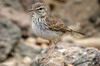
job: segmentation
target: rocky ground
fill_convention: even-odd
[[[99,51],[100,47],[100,0],[0,0],[0,66],[100,66],[100,49]],[[49,51],[47,50],[49,43],[49,41],[42,39],[38,37],[33,34],[30,25],[31,19],[31,15],[28,11],[33,3],[38,2],[38,1],[42,1],[46,3],[50,8],[51,13],[56,16],[56,17],[62,21],[68,26],[73,29],[81,32],[85,34],[85,38],[83,39],[76,39],[75,37],[68,35],[66,35],[62,36],[61,40],[55,48],[53,52],[49,55],[48,54]],[[42,62],[47,57],[48,55],[48,57],[44,63]]]

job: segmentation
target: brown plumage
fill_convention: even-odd
[[[32,21],[32,25],[34,25],[33,28],[35,32],[34,33],[38,36],[42,38],[47,39],[52,41],[53,39],[53,41],[57,38],[63,35],[64,34],[69,32],[70,33],[74,35],[75,34],[77,34],[78,36],[78,34],[83,36],[83,34],[77,31],[75,31],[69,28],[62,22],[58,19],[50,14],[49,9],[47,5],[43,3],[38,3],[40,2],[36,3],[32,5],[32,9],[30,11],[34,12],[33,13]],[[49,36],[51,37],[46,37]]]
[[[68,30],[70,29],[65,25],[63,24],[64,23],[58,20],[53,16],[49,15],[46,19],[47,24],[50,30],[56,31],[60,31],[64,33]]]
[[[79,32],[73,30],[69,28],[62,22],[58,19],[50,14],[49,9],[47,5],[43,3],[36,3],[32,5],[32,9],[30,9],[30,12],[34,13],[31,15],[33,15],[32,18],[32,23],[33,33],[37,35],[37,36],[48,40],[51,41],[51,45],[57,45],[56,44],[56,43],[62,35],[66,34],[67,33],[71,33],[73,35],[77,34],[78,35],[82,35],[83,37],[83,34]],[[53,47],[54,50],[54,46]]]
[[[56,19],[56,17],[49,15],[46,17],[46,21],[48,26],[50,30],[63,32],[64,33],[68,32],[73,33],[77,33],[83,35],[85,35],[83,33],[76,31],[73,30],[68,27],[62,22]]]

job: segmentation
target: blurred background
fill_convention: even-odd
[[[36,36],[32,33],[31,24],[31,14],[27,11],[32,7],[30,6],[36,2],[38,2],[42,1],[47,4],[50,8],[50,12],[59,19],[63,22],[68,26],[73,29],[83,33],[87,36],[83,39],[76,39],[72,36],[68,35],[64,35],[61,39],[62,44],[64,42],[66,42],[67,45],[67,43],[79,45],[83,47],[94,47],[98,49],[100,49],[100,0],[0,0],[0,66],[27,66],[31,63],[33,58],[38,54],[42,51],[41,50],[48,48],[49,42],[46,40],[40,38]]]

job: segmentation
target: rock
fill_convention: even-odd
[[[39,55],[35,58],[33,63],[32,66],[100,66],[100,61],[99,63],[100,59],[100,51],[98,49],[90,47],[86,48],[81,47],[73,44],[59,43],[55,48],[53,52],[52,52],[49,56],[46,52]],[[47,60],[44,62],[42,61]],[[48,55],[48,59],[47,57]]]
[[[42,0],[23,0],[25,1],[21,0],[0,0],[0,5],[5,6],[3,7],[8,7],[9,9],[9,7],[14,9],[18,11],[28,11],[31,5],[36,2],[40,1]],[[15,4],[16,4],[16,5],[15,6]]]
[[[29,30],[29,28],[31,24],[29,23],[31,23],[30,19],[30,15],[24,12],[18,11],[15,10],[11,8],[1,7],[0,8],[1,12],[0,10],[0,16],[2,16],[8,19],[9,19],[19,27],[21,28],[22,32],[22,37],[26,38],[26,37],[30,35],[31,33]]]
[[[31,33],[30,29],[29,29],[31,24],[30,23],[31,21],[30,16],[28,10],[30,9],[28,8],[32,6],[29,4],[36,1],[32,1],[31,3],[31,0],[23,0],[25,1],[19,0],[0,0],[0,16],[2,16],[8,19],[9,19],[20,27],[22,32],[22,37],[25,39],[31,35]]]
[[[41,47],[38,47],[34,45],[34,47],[31,47],[33,46],[29,44],[29,45],[22,42],[20,42],[16,47],[14,50],[14,56],[18,57],[18,56],[22,57],[30,57],[32,59],[38,54],[41,52]],[[17,56],[16,56],[16,55],[17,55]]]
[[[32,61],[29,57],[25,57],[23,60],[24,63],[28,64],[32,63]]]
[[[10,58],[4,62],[2,63],[0,63],[0,66],[30,66],[30,64],[32,61],[29,57],[19,58],[11,57],[13,58]]]
[[[40,49],[40,45],[42,49],[44,49],[48,47],[49,41],[41,38],[37,38],[29,37],[24,41],[22,42],[29,46],[34,48],[35,49]]]
[[[93,37],[92,38],[88,38],[79,40],[75,40],[74,43],[76,43],[78,45],[85,47],[94,47],[100,49],[100,38],[95,37],[97,38]]]
[[[8,20],[4,18],[1,19],[0,17],[0,61],[4,61],[8,56],[8,55],[11,51],[11,49],[12,51],[14,47],[19,41],[21,36],[21,32],[19,28],[9,20]]]
[[[37,38],[36,41],[36,43],[41,45],[42,44],[49,44],[49,41],[41,38]]]
[[[2,63],[0,63],[0,66],[17,66],[15,65],[17,61],[15,60],[17,59],[10,59]]]
[[[60,3],[65,3],[69,0],[53,0]]]
[[[0,6],[1,5],[5,7],[10,7],[14,9],[19,11],[23,11],[25,9],[23,8],[22,7],[22,6],[19,1],[20,0],[0,0],[0,4],[1,2]],[[15,6],[15,4],[16,4],[16,5]]]

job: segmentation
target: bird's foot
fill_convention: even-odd
[[[45,66],[46,63],[47,65],[47,63],[50,59],[50,57],[52,57],[54,50],[55,47],[52,47],[50,50],[50,47],[47,53],[47,57],[46,55],[45,59],[42,60],[41,63],[42,64]]]

